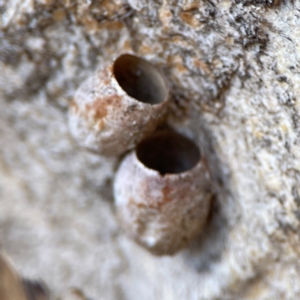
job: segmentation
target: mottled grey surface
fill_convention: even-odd
[[[296,299],[300,297],[299,228],[300,208],[300,139],[299,96],[300,1],[216,0],[145,1],[21,0],[0,0],[0,144],[0,203],[0,244],[11,256],[22,275],[32,278],[42,278],[57,297],[76,287],[93,300],[211,299]],[[126,238],[116,222],[112,203],[111,182],[116,162],[82,151],[69,136],[67,125],[67,108],[79,84],[105,61],[130,50],[153,62],[164,71],[172,87],[173,98],[169,116],[169,123],[199,141],[205,150],[217,191],[210,219],[206,230],[194,245],[173,257],[154,257]]]

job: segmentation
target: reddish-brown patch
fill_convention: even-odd
[[[126,40],[124,43],[123,48],[124,51],[129,51],[129,53],[132,49],[130,40]]]
[[[84,16],[84,18],[81,18],[81,21],[84,25],[87,31],[97,31],[95,30],[99,29],[99,25],[97,21],[97,20],[94,19],[90,16]]]
[[[55,21],[62,21],[66,16],[66,14],[64,10],[62,9],[58,9],[53,12],[53,17]]]
[[[187,72],[187,70],[184,66],[184,65],[180,63],[176,63],[176,67],[178,72],[182,73]]]
[[[100,28],[104,28],[110,30],[119,30],[123,28],[124,26],[122,22],[120,21],[106,21],[108,22],[103,22],[100,27]]]
[[[189,12],[182,12],[181,14],[180,12],[180,17],[182,20],[184,22],[190,26],[192,27],[196,27],[199,26],[199,22],[195,16],[194,17],[193,13]]]
[[[104,98],[100,98],[95,101],[91,104],[87,104],[86,106],[86,110],[88,111],[92,111],[94,116],[95,121],[96,120],[103,119],[107,114],[107,110],[109,106],[112,106],[117,105],[117,104],[120,100],[121,97],[116,95],[112,95]]]
[[[152,48],[150,46],[146,45],[142,45],[140,48],[141,55],[142,54],[149,54],[154,52]]]
[[[199,59],[194,59],[194,65],[204,71],[207,75],[211,76],[212,74],[207,64]]]
[[[163,190],[163,203],[164,203],[168,202],[172,200],[170,196],[171,189],[168,183],[169,182],[166,182],[164,187]]]
[[[183,62],[182,57],[178,56],[180,55],[176,55],[174,56],[169,56],[168,59],[168,63],[171,65],[175,65],[173,66],[177,69],[173,71],[183,73],[187,72],[187,68],[185,67]]]
[[[103,81],[104,85],[108,86],[110,83],[111,79],[109,78],[107,78]]]

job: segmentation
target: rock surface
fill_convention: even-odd
[[[211,299],[298,299],[300,295],[300,241],[298,232],[300,228],[300,104],[299,63],[300,5],[298,1],[280,0],[181,0],[177,1],[131,0],[102,1],[66,0],[0,0],[0,143],[0,245],[13,259],[19,272],[26,278],[42,278],[58,300],[70,289],[95,300]],[[67,124],[68,105],[81,82],[106,61],[130,50],[154,63],[163,70],[172,87],[172,101],[168,119],[170,124],[199,142],[205,150],[215,187],[216,195],[206,230],[191,247],[172,257],[154,257],[129,240],[119,228],[114,213],[111,185],[117,160],[108,160],[80,149],[69,135]]]

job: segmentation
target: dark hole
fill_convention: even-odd
[[[157,70],[154,66],[142,59],[131,55],[126,54],[121,56],[115,61],[113,70],[116,79],[124,91],[130,96],[142,102],[151,104],[155,104],[163,102],[167,97],[168,89],[162,76]]]
[[[162,131],[164,132],[159,132],[148,138],[140,143],[137,148],[137,158],[147,167],[156,170],[162,175],[169,173],[171,174],[184,172],[192,168],[197,164],[201,157],[199,149],[191,140],[177,133],[168,131]]]

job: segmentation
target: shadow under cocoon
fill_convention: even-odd
[[[152,65],[146,61],[138,57],[128,54],[124,54],[117,58],[114,64],[113,69],[114,75],[118,83],[121,87],[128,95],[137,100],[144,103],[152,104],[152,105],[160,103],[167,99],[168,95],[168,88],[165,81],[163,77],[157,69]]]
[[[158,171],[161,175],[182,173],[191,169],[198,163],[201,157],[200,151],[196,144],[189,139],[177,133],[170,131],[161,131],[163,132],[158,132],[141,142],[137,147],[136,153],[139,160],[148,168]]]
[[[232,229],[232,222],[239,222],[240,212],[237,204],[230,188],[232,186],[230,173],[228,167],[221,161],[216,149],[217,143],[211,128],[207,126],[205,120],[195,111],[191,116],[191,123],[193,127],[189,128],[197,138],[198,143],[201,145],[202,154],[205,158],[206,163],[209,169],[213,195],[210,212],[206,225],[202,232],[187,249],[183,253],[184,261],[189,268],[199,274],[206,283],[215,278],[222,272],[228,251],[229,235]]]

